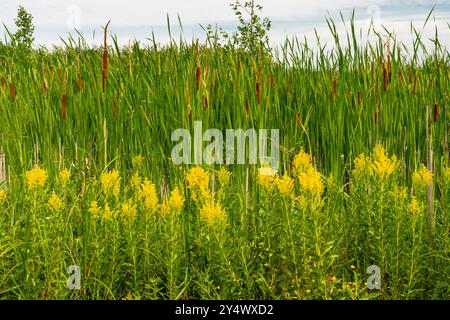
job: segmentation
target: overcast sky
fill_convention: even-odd
[[[229,7],[230,0],[127,0],[74,0],[70,1],[52,0],[0,0],[0,21],[13,30],[18,5],[22,5],[33,14],[36,27],[35,37],[37,42],[48,46],[60,43],[59,36],[65,37],[76,28],[82,32],[90,43],[101,43],[101,25],[111,18],[110,32],[118,35],[119,41],[123,44],[134,38],[145,42],[154,30],[158,41],[163,43],[169,40],[166,25],[166,16],[169,15],[173,24],[178,24],[177,15],[179,13],[183,25],[185,38],[202,37],[202,31],[198,24],[205,25],[209,23],[223,25],[227,31],[235,27],[235,18]],[[436,4],[433,19],[424,31],[425,37],[431,37],[437,25],[441,41],[450,49],[450,30],[447,24],[450,23],[450,0],[399,0],[395,1],[381,0],[361,0],[357,1],[341,0],[258,0],[264,7],[263,15],[270,17],[273,23],[271,38],[272,44],[278,44],[287,36],[296,36],[302,39],[306,36],[314,41],[314,28],[324,42],[331,40],[324,16],[334,17],[338,23],[341,10],[348,17],[352,9],[356,10],[357,27],[365,29],[373,16],[377,25],[383,25],[397,34],[399,39],[411,43],[410,22],[420,29],[431,8]],[[343,33],[345,29],[341,23],[340,28]],[[95,29],[96,37],[92,36]]]

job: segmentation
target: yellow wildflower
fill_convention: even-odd
[[[6,199],[6,195],[7,195],[5,190],[1,189],[0,190],[0,205],[2,205]]]
[[[228,185],[230,181],[231,176],[231,172],[224,166],[222,166],[218,173],[218,179],[220,186],[224,187]]]
[[[413,173],[412,178],[413,185],[417,190],[421,191],[427,188],[432,183],[433,177],[432,173],[422,164],[421,164],[418,170],[417,170]]]
[[[212,200],[205,203],[200,212],[200,217],[205,220],[208,224],[212,226],[216,224],[217,223],[226,223],[227,219],[226,214],[219,201],[216,203]]]
[[[42,188],[44,187],[48,177],[47,174],[46,170],[42,169],[38,165],[31,170],[27,172],[26,173],[26,181],[27,179],[28,188],[30,191],[34,190],[38,188]]]
[[[272,189],[274,185],[277,172],[277,171],[273,169],[268,164],[259,168],[258,171],[257,181],[264,189],[268,190],[272,190]]]
[[[370,176],[371,175],[373,171],[372,170],[370,158],[366,157],[362,152],[354,161],[354,168],[352,172],[355,177],[357,178]]]
[[[418,201],[417,200],[415,196],[414,195],[411,199],[411,201],[408,206],[407,208],[408,212],[412,213],[413,214],[420,214],[423,210],[423,205]]]
[[[320,173],[313,167],[310,167],[306,172],[302,173],[299,176],[299,180],[302,194],[303,193],[307,193],[311,195],[319,195],[323,192],[324,188]]]
[[[396,201],[400,202],[401,203],[406,199],[408,191],[409,190],[405,187],[394,186],[392,190],[392,191],[389,192],[390,196]]]
[[[137,209],[135,203],[134,205],[131,199],[129,201],[122,204],[122,214],[127,217],[132,218],[134,218],[135,217],[137,213]]]
[[[108,194],[112,192],[112,194],[116,197],[118,197],[120,190],[120,175],[118,171],[114,170],[110,172],[106,172],[101,175],[101,180],[102,188],[105,194]]]
[[[149,180],[145,179],[144,180],[141,185],[141,187],[138,193],[138,197],[144,201],[144,205],[153,212],[154,211],[156,210],[158,203],[158,198],[157,196],[155,184],[151,183]]]
[[[192,193],[192,199],[197,202],[198,199],[198,194],[204,199],[209,197],[208,189],[209,181],[209,173],[199,166],[191,168],[188,172],[186,176],[187,184]]]
[[[108,203],[105,203],[103,213],[103,218],[108,219],[109,219],[113,216],[113,212],[110,208]]]
[[[399,163],[396,157],[394,156],[390,159],[386,156],[385,150],[381,144],[377,144],[374,149],[372,169],[374,174],[378,177],[382,179],[387,178],[393,174],[398,167]]]
[[[59,211],[63,208],[64,204],[55,192],[54,191],[48,201],[48,205],[50,206],[51,210],[58,212]]]
[[[287,196],[293,196],[294,180],[285,174],[282,178],[278,178],[278,176],[275,180],[275,183],[280,193]]]
[[[181,210],[184,204],[185,199],[183,195],[178,187],[177,187],[171,191],[170,195],[164,202],[161,206],[161,211],[163,214],[174,213],[179,213]]]
[[[58,175],[61,182],[64,185],[68,184],[68,183],[70,179],[70,171],[67,169],[62,169],[64,170],[60,171]]]
[[[141,187],[142,179],[140,175],[139,172],[135,172],[132,177],[131,180],[132,185],[135,189],[139,189],[140,185]]]
[[[312,166],[312,160],[310,155],[304,152],[303,148],[294,158],[292,163],[294,174],[298,176],[300,174],[305,172],[308,168]]]
[[[100,215],[101,210],[99,206],[98,207],[98,202],[96,201],[92,201],[89,210],[88,208],[88,212],[95,216]]]

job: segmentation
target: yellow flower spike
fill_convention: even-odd
[[[140,185],[141,187],[142,179],[140,175],[139,172],[135,172],[132,177],[131,179],[131,183],[134,189],[139,189]]]
[[[313,167],[311,167],[305,172],[300,174],[298,178],[300,183],[301,191],[302,193],[306,193],[313,196],[317,195],[321,195],[324,189],[324,187],[320,173]]]
[[[57,212],[61,210],[64,206],[63,202],[62,201],[55,192],[53,192],[48,201],[48,204],[51,210]]]
[[[228,185],[230,181],[231,176],[231,172],[224,166],[222,166],[219,171],[217,177],[218,175],[218,179],[220,186],[224,187]]]
[[[185,200],[184,196],[178,187],[176,187],[171,191],[170,195],[163,203],[160,208],[162,215],[166,215],[170,213],[176,213],[176,214],[180,213],[183,207]]]
[[[7,194],[5,190],[1,189],[0,190],[0,205],[1,205],[5,202]]]
[[[422,164],[421,164],[418,170],[415,171],[412,176],[412,181],[413,185],[418,191],[422,191],[427,188],[431,184],[433,180],[433,176],[431,172]]]
[[[200,217],[207,222],[210,226],[214,226],[218,224],[226,224],[227,222],[227,217],[225,212],[220,203],[221,202],[216,202],[216,203],[212,200],[204,204],[200,211]]]
[[[106,195],[111,193],[117,198],[119,194],[120,190],[120,175],[118,171],[116,170],[112,170],[114,171],[102,173],[101,178],[100,178],[103,191]]]
[[[294,182],[292,178],[285,174],[282,178],[278,178],[278,176],[275,180],[275,184],[280,193],[286,196],[292,197],[294,194],[293,190],[294,188]]]
[[[101,212],[101,208],[99,206],[97,201],[92,201],[89,209],[88,210],[89,213],[95,216],[99,216]]]
[[[371,164],[370,158],[366,157],[362,152],[354,161],[354,168],[352,172],[354,176],[354,177],[358,178],[371,176],[373,172]]]
[[[417,200],[415,196],[414,195],[411,199],[411,201],[408,206],[407,209],[407,211],[414,215],[416,215],[420,214],[423,210],[423,204],[418,201]]]
[[[135,218],[137,214],[137,210],[136,205],[132,202],[131,198],[128,202],[123,203],[121,209],[122,209],[122,213],[125,217],[130,218]]]
[[[305,153],[303,149],[294,157],[292,164],[294,174],[297,176],[301,173],[305,172],[308,168],[312,166],[312,159],[310,154]]]
[[[112,218],[113,214],[113,212],[110,208],[108,203],[105,203],[103,213],[103,217],[104,219],[108,219]]]
[[[43,188],[45,185],[48,178],[46,170],[41,168],[37,166],[32,169],[31,170],[26,172],[26,177],[28,188],[31,192],[32,191],[39,188]]]
[[[156,191],[156,186],[148,180],[146,179],[145,178],[141,185],[141,187],[138,193],[138,195],[139,199],[143,200],[146,208],[151,210],[153,212],[157,209],[158,203],[158,199]]]
[[[67,169],[62,169],[64,170],[60,171],[58,175],[59,179],[63,185],[67,185],[69,183],[70,179],[70,171]]]
[[[266,164],[258,169],[258,171],[257,182],[265,189],[269,191],[273,190],[275,183],[275,182],[277,171],[271,168],[269,164]]]
[[[378,178],[383,179],[387,178],[395,172],[399,165],[398,159],[394,155],[390,160],[387,156],[385,150],[381,144],[378,144],[374,149],[373,157],[372,170],[373,172]]]
[[[197,166],[190,169],[186,175],[187,186],[191,190],[192,194],[192,199],[197,202],[198,198],[198,193],[202,199],[208,198],[209,193],[208,189],[210,177],[209,173],[199,166]]]

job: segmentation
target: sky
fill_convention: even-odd
[[[49,47],[61,44],[60,37],[66,38],[69,33],[75,34],[75,29],[81,31],[88,43],[100,45],[102,40],[101,26],[111,19],[109,32],[118,36],[119,43],[123,45],[134,39],[148,44],[153,31],[157,41],[163,45],[169,41],[167,28],[167,14],[171,21],[173,34],[179,37],[178,14],[182,22],[184,38],[189,40],[195,37],[204,38],[204,33],[200,25],[212,24],[221,26],[227,31],[232,31],[236,26],[236,19],[228,4],[233,0],[127,0],[74,0],[70,1],[52,0],[0,0],[0,22],[6,25],[10,30],[15,31],[14,20],[19,5],[24,6],[34,17],[36,43]],[[355,10],[356,28],[364,34],[373,18],[376,29],[382,31],[382,26],[395,33],[399,40],[410,46],[412,39],[410,27],[412,23],[418,30],[422,31],[425,39],[433,37],[437,27],[441,42],[450,49],[450,0],[361,0],[357,1],[341,0],[261,0],[257,1],[264,7],[262,15],[272,19],[272,28],[270,33],[271,45],[276,46],[282,43],[286,37],[306,38],[311,42],[315,42],[315,31],[319,35],[322,44],[333,41],[324,18],[328,16],[335,19],[340,34],[344,36],[346,26],[340,21],[340,13],[349,18],[353,9]],[[435,8],[433,14],[426,27],[422,30],[423,24],[433,5]]]

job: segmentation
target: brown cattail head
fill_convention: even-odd
[[[260,84],[258,81],[256,84],[256,88],[257,100],[259,106],[261,103],[261,99]]]
[[[291,88],[291,83],[289,78],[287,81],[287,92],[289,95]]]
[[[102,91],[105,92],[106,90],[106,83],[108,71],[108,59],[107,40],[107,29],[109,25],[110,21],[109,20],[104,28],[104,43],[102,56],[103,60],[102,71]]]
[[[361,94],[358,90],[357,95],[357,102],[360,107],[361,104]]]
[[[386,67],[383,67],[383,87],[385,93],[387,89],[387,72]]]
[[[116,117],[117,111],[117,101],[116,96],[114,96],[113,101],[113,117]]]
[[[271,87],[273,88],[274,86],[274,78],[272,74],[269,74],[268,78],[270,86]]]
[[[47,80],[44,78],[43,83],[43,93],[45,96],[47,91],[48,85]]]
[[[61,102],[61,116],[63,120],[66,119],[66,94],[65,91],[62,95]]]
[[[204,99],[204,108],[207,109],[208,109],[208,99],[206,96]]]
[[[301,122],[301,118],[299,113],[297,111],[295,115],[296,117],[296,126],[298,126]]]
[[[199,90],[200,81],[201,77],[201,70],[199,66],[197,66],[196,71],[196,89]]]
[[[5,92],[6,90],[6,84],[5,80],[2,80],[2,91]]]
[[[437,122],[438,118],[438,103],[436,102],[434,106],[434,122]]]
[[[10,89],[11,98],[14,102],[16,98],[14,84],[13,86],[12,80],[9,85]]]

